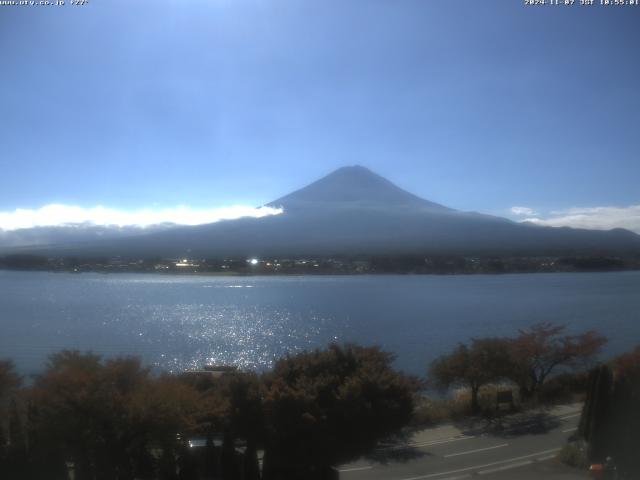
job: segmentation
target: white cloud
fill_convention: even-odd
[[[146,227],[163,223],[173,223],[183,225],[195,225],[215,222],[221,220],[249,217],[257,218],[282,213],[283,209],[267,207],[256,208],[247,206],[234,206],[206,209],[195,209],[184,206],[165,209],[144,209],[128,211],[107,208],[100,206],[89,208],[57,204],[50,204],[37,209],[18,209],[7,212],[0,212],[0,229],[8,231],[26,228],[50,226],[59,226],[79,224],[87,224],[103,226],[135,226]]]
[[[618,228],[625,228],[640,234],[640,205],[633,205],[626,207],[604,207],[582,208],[573,208],[557,211],[552,211],[547,218],[532,217],[521,220],[541,225],[550,226],[566,226],[576,228],[596,229],[603,230]]]
[[[512,214],[520,216],[525,215],[529,216],[536,215],[538,215],[536,211],[528,207],[519,206],[515,206],[510,209],[510,210]]]

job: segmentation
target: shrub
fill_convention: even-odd
[[[421,397],[416,402],[411,422],[411,426],[428,426],[463,418],[471,414],[471,410],[468,397],[460,400],[454,398],[434,399],[427,397]]]
[[[578,373],[564,373],[556,376],[548,380],[539,390],[538,399],[540,403],[545,404],[569,403],[583,400],[587,390],[588,382],[588,375],[583,372]]]
[[[570,466],[577,468],[581,468],[585,469],[588,467],[589,463],[587,459],[586,453],[584,449],[575,444],[567,444],[562,448],[558,454],[558,459],[563,463]]]
[[[480,388],[478,392],[478,409],[475,413],[471,405],[471,391],[466,388],[460,388],[452,391],[448,397],[435,399],[427,396],[421,396],[416,400],[411,425],[416,426],[427,426],[449,421],[456,421],[475,414],[480,414],[484,417],[492,417],[500,413],[496,409],[496,391],[509,388],[502,384],[489,384]],[[514,404],[508,412],[518,411],[518,392],[514,391]],[[500,412],[505,412],[504,407]]]

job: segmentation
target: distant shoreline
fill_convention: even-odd
[[[459,275],[527,273],[596,272],[627,271],[640,270],[640,256],[465,256],[443,255],[399,255],[309,256],[261,258],[255,257],[215,258],[152,258],[98,257],[89,258],[73,257],[48,257],[25,254],[0,256],[0,269],[24,271],[119,273],[152,273],[164,275],[241,276],[342,275],[428,274],[435,275]]]
[[[494,275],[535,274],[564,273],[609,273],[632,272],[640,271],[640,266],[620,268],[598,269],[579,269],[515,270],[487,271],[397,271],[350,271],[346,272],[332,271],[280,272],[266,272],[262,271],[246,272],[231,271],[227,272],[207,271],[160,271],[125,269],[120,270],[110,269],[105,270],[97,269],[83,269],[79,270],[59,269],[37,269],[15,268],[0,266],[0,271],[23,272],[30,272],[35,273],[39,272],[69,274],[77,274],[90,273],[107,275],[130,274],[193,277],[218,277],[223,278],[246,277],[298,277],[309,276],[320,277],[339,276],[343,277],[352,276],[391,276],[395,275],[408,276],[461,276]]]

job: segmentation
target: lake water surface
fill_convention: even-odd
[[[105,355],[137,354],[150,364],[172,370],[198,367],[207,363],[232,363],[247,368],[267,369],[279,355],[326,345],[332,341],[377,344],[397,354],[397,366],[413,374],[423,374],[430,359],[473,337],[515,335],[518,329],[542,320],[564,323],[574,332],[595,328],[611,338],[604,355],[622,352],[640,343],[640,272],[436,276],[429,275],[241,277],[172,276],[145,274],[80,274],[0,271],[0,358],[12,357],[23,374],[40,371],[49,353],[65,348],[91,350]]]

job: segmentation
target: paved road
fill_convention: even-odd
[[[556,479],[570,480],[587,478],[578,472],[560,465],[554,457],[577,426],[579,420],[581,405],[571,405],[515,415],[492,421],[477,420],[455,425],[450,425],[416,432],[403,442],[380,449],[370,457],[339,467],[341,480],[448,480],[468,478],[479,475],[488,480],[511,480]]]

